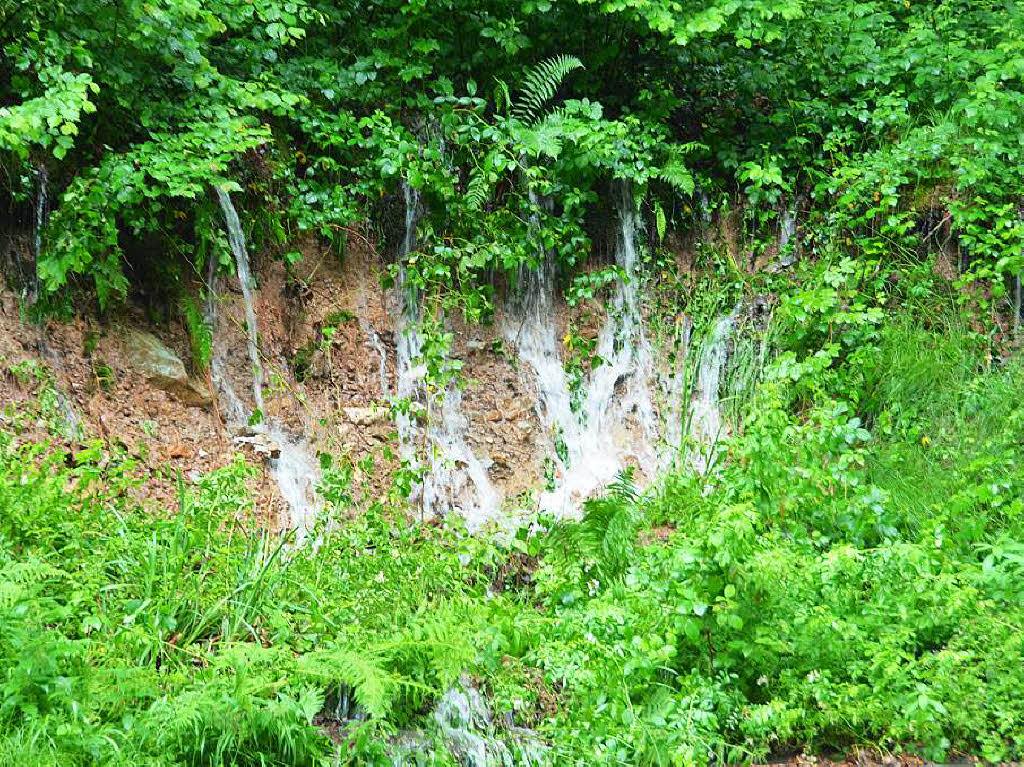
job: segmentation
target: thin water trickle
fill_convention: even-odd
[[[412,502],[421,502],[425,516],[438,516],[453,511],[465,519],[469,528],[474,529],[497,517],[501,502],[501,495],[490,480],[486,466],[465,440],[469,424],[462,405],[462,393],[454,383],[449,383],[441,393],[430,395],[424,389],[423,382],[426,370],[422,360],[422,338],[418,330],[419,314],[419,296],[406,282],[405,260],[416,249],[416,225],[421,214],[418,192],[404,183],[403,190],[406,206],[405,231],[399,254],[400,264],[397,285],[400,298],[396,361],[397,399],[415,408],[426,406],[428,468],[420,485],[413,490]],[[396,419],[402,456],[415,466],[418,461],[416,445],[419,436],[417,413],[398,412]]]
[[[226,222],[230,248],[235,258],[238,278],[243,297],[247,329],[247,342],[249,354],[253,369],[253,391],[256,407],[262,414],[264,410],[262,365],[259,357],[257,320],[252,292],[253,287],[245,238],[237,212],[232,203],[228,192],[218,186],[216,191]]]
[[[729,359],[729,345],[735,330],[739,307],[732,312],[718,319],[702,347],[690,404],[689,433],[693,442],[686,461],[696,472],[705,473],[714,465],[720,439],[729,435],[723,414],[720,396],[723,379]]]
[[[387,352],[379,335],[373,325],[361,315],[359,321],[368,345],[378,355],[378,371],[380,394],[382,398],[388,396],[387,359]]]
[[[663,351],[665,363],[671,361],[671,365],[659,372],[658,379],[661,401],[660,413],[661,417],[662,438],[659,445],[658,466],[660,471],[667,471],[676,468],[683,449],[684,423],[688,413],[687,400],[691,379],[688,370],[688,354],[692,332],[692,321],[688,316],[678,315],[671,343],[671,354],[667,349]]]
[[[63,418],[64,424],[64,435],[70,440],[80,439],[84,432],[79,419],[69,398],[62,388],[55,381],[52,390]],[[66,372],[61,356],[50,345],[44,335],[39,335],[37,342],[37,348],[41,357],[47,360],[55,373]]]
[[[395,325],[396,329],[396,399],[402,406],[396,416],[396,422],[401,456],[414,465],[416,461],[417,409],[420,405],[425,368],[420,362],[422,342],[418,329],[419,313],[419,298],[417,292],[407,284],[405,261],[416,248],[416,226],[420,215],[419,192],[406,184],[402,185],[405,204],[405,231],[398,255],[399,269],[396,286],[399,301]],[[421,488],[414,488],[414,495],[418,496]]]
[[[779,238],[778,239],[778,246],[780,251],[784,250],[796,234],[796,216],[795,211],[791,209],[787,209],[781,214]]]
[[[288,507],[289,515],[287,526],[295,531],[300,543],[315,525],[318,509],[315,488],[318,478],[318,472],[310,455],[308,442],[300,435],[292,435],[265,414],[262,392],[262,367],[259,359],[257,318],[253,298],[249,259],[238,215],[227,192],[217,186],[217,195],[225,217],[230,247],[234,255],[245,308],[248,352],[252,365],[254,401],[262,416],[262,422],[253,430],[264,434],[277,455],[269,460],[271,472]],[[227,404],[226,419],[236,428],[246,428],[245,408],[224,372],[223,347],[215,342],[211,364],[213,377],[221,402]],[[207,317],[214,328],[216,321],[216,312],[213,300],[215,271],[212,267],[209,280],[210,300],[207,305]]]
[[[490,480],[486,467],[466,441],[468,422],[462,407],[462,392],[456,385],[449,385],[440,396],[439,412],[432,412],[428,434],[432,445],[431,468],[424,481],[423,496],[424,510],[431,515],[451,509],[464,518],[470,531],[477,529],[487,522],[496,519],[501,505],[501,496]]]
[[[801,198],[794,199],[789,207],[779,211],[779,232],[777,241],[779,254],[778,262],[773,269],[784,268],[788,267],[795,263],[797,259],[796,245],[797,223],[797,217]]]
[[[35,212],[33,267],[29,303],[34,304],[39,294],[38,266],[40,260],[42,247],[42,235],[49,212],[49,181],[47,167],[41,164],[36,168],[37,186],[37,192]]]

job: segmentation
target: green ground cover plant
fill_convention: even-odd
[[[552,763],[693,764],[758,760],[799,749],[841,752],[855,746],[915,751],[935,760],[969,752],[993,761],[1019,758],[1024,747],[1024,630],[1020,389],[1024,372],[1016,361],[994,366],[987,357],[987,342],[962,323],[950,287],[919,291],[907,281],[880,290],[845,258],[809,265],[781,298],[770,332],[774,353],[743,404],[743,429],[721,445],[726,455],[711,474],[674,473],[643,494],[625,477],[587,506],[582,521],[534,525],[503,544],[465,535],[458,527],[411,523],[382,505],[324,535],[320,548],[296,547],[237,521],[247,501],[244,460],[181,486],[177,509],[139,509],[130,499],[134,459],[98,442],[76,452],[19,435],[48,409],[51,378],[39,374],[34,411],[8,409],[0,449],[0,625],[2,741],[0,751],[8,763],[294,764],[385,763],[395,735],[416,728],[431,731],[430,707],[465,672],[479,681],[497,711],[541,734]],[[322,725],[347,694],[360,713],[343,721],[339,746]],[[345,483],[328,472],[325,493],[337,509],[349,502]],[[830,284],[828,297],[809,295],[809,285]]]

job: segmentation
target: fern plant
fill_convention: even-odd
[[[409,680],[389,669],[386,658],[379,650],[357,651],[345,646],[336,645],[329,648],[305,654],[298,660],[298,673],[303,679],[322,686],[337,689],[341,684],[351,688],[360,707],[370,716],[379,720],[387,719],[402,686],[410,684]]]
[[[584,563],[588,570],[604,582],[613,579],[624,571],[633,557],[641,513],[640,496],[632,480],[632,472],[627,470],[620,473],[605,495],[585,502],[581,522],[564,524],[553,529],[551,535],[553,547],[565,560]]]
[[[178,763],[216,767],[234,765],[316,765],[326,751],[326,738],[311,724],[323,706],[323,694],[312,686],[298,687],[293,685],[283,692],[279,669],[288,662],[285,653],[249,645],[230,648],[217,659],[213,670],[221,672],[211,676],[207,684],[199,683],[153,705],[142,720],[141,727],[148,735],[154,751],[170,756]]]
[[[520,98],[516,103],[511,105],[511,115],[525,124],[535,124],[538,120],[545,104],[552,99],[565,77],[575,70],[584,68],[582,63],[577,57],[569,55],[560,55],[545,60],[526,71],[520,90]]]
[[[497,170],[515,165],[522,148],[514,145],[525,142],[547,149],[546,154],[556,155],[560,147],[560,128],[542,115],[543,108],[554,96],[564,79],[572,72],[584,66],[576,56],[560,55],[545,60],[526,71],[519,92],[519,98],[513,102],[510,89],[505,81],[497,80],[497,96],[505,112],[512,120],[508,137],[485,154],[483,160],[471,172],[466,191],[466,204],[469,211],[480,211],[486,203],[498,176]],[[551,112],[547,117],[558,116],[558,112]]]

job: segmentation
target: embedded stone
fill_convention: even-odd
[[[170,349],[152,334],[138,328],[127,328],[122,331],[121,340],[123,357],[127,365],[145,377],[150,384],[156,388],[170,393],[186,405],[200,407],[208,407],[213,399],[205,383],[195,380],[189,376],[181,359]]]

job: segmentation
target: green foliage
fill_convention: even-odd
[[[563,79],[574,70],[583,68],[583,63],[574,56],[561,55],[542,62],[528,70],[523,77],[519,98],[512,110],[512,114],[521,121],[528,124],[537,120],[544,105],[552,99]]]
[[[994,369],[978,336],[965,328],[949,295],[932,288],[929,269],[909,270],[901,282],[841,258],[807,265],[784,286],[775,312],[772,359],[742,399],[742,417],[712,475],[673,474],[642,495],[624,475],[603,496],[587,502],[582,519],[520,530],[504,547],[469,537],[460,528],[408,524],[378,505],[341,524],[324,522],[319,548],[294,548],[236,520],[250,502],[245,484],[253,469],[240,460],[180,487],[176,513],[153,515],[130,502],[136,461],[100,443],[85,443],[73,453],[20,436],[35,420],[10,417],[0,439],[0,686],[1,754],[18,763],[321,764],[331,752],[325,725],[354,761],[383,759],[395,729],[431,727],[430,708],[465,671],[475,675],[499,714],[537,729],[550,746],[550,762],[666,764],[758,760],[787,749],[910,748],[934,759],[970,752],[994,761],[1021,757],[1021,720],[1024,536],[1019,360]],[[323,496],[339,521],[352,504],[352,466],[324,458]],[[21,365],[16,374],[44,393],[47,375]]]
[[[617,578],[633,558],[634,546],[640,520],[639,497],[628,473],[619,477],[608,489],[607,495],[589,501],[584,505],[583,520],[577,525],[555,527],[551,534],[551,545],[558,558],[558,566],[572,572],[579,571],[581,577],[588,576],[604,581]]]
[[[237,521],[253,514],[246,483],[254,469],[240,459],[179,488],[179,509],[170,515],[137,507],[129,491],[137,484],[135,461],[96,442],[80,446],[74,454],[45,443],[23,442],[17,429],[36,423],[13,418],[0,433],[0,716],[4,729],[0,752],[13,763],[322,764],[329,753],[328,739],[313,721],[334,717],[331,701],[343,693],[355,696],[357,718],[336,720],[355,753],[379,754],[381,735],[395,724],[411,721],[477,661],[471,637],[485,617],[468,599],[482,600],[492,548],[484,542],[466,542],[453,532],[402,528],[373,513],[361,522],[324,535],[320,551],[285,549],[286,542]],[[328,491],[324,496],[340,505],[349,503],[347,494]]]
[[[262,764],[317,765],[326,749],[323,735],[310,725],[323,706],[323,694],[312,688],[297,687],[293,692],[281,692],[282,680],[276,677],[275,663],[287,660],[252,645],[228,649],[217,658],[211,683],[187,687],[171,697],[157,701],[147,713],[146,728],[152,735],[154,750],[170,762],[191,765]]]
[[[649,257],[642,278],[674,312],[711,319],[741,284],[775,296],[768,352],[758,351],[727,385],[736,427],[710,475],[671,474],[643,496],[625,478],[585,507],[583,519],[497,547],[452,528],[410,524],[375,505],[357,520],[323,527],[319,550],[295,549],[252,525],[251,467],[239,460],[179,487],[178,509],[141,509],[130,499],[142,478],[138,457],[94,439],[65,447],[32,438],[32,429],[66,432],[61,395],[45,367],[23,363],[4,372],[36,398],[27,408],[5,403],[0,452],[0,763],[317,764],[328,759],[327,721],[351,761],[381,759],[396,728],[428,727],[430,705],[464,672],[476,672],[498,705],[545,735],[556,763],[690,764],[761,759],[792,749],[913,748],[934,759],[969,752],[991,761],[1022,758],[1022,547],[1020,361],[997,363],[1010,310],[1006,287],[1024,270],[1022,107],[1024,16],[1017,0],[809,4],[794,0],[612,0],[348,4],[324,0],[73,0],[0,4],[0,192],[22,219],[34,221],[32,168],[46,164],[53,202],[36,267],[46,305],[68,305],[72,288],[96,298],[103,310],[139,289],[180,299],[209,260],[227,258],[213,185],[245,195],[251,249],[294,262],[295,236],[311,233],[339,253],[355,221],[394,251],[404,186],[423,200],[415,247],[389,277],[419,295],[424,364],[433,390],[459,382],[450,319],[488,320],[496,292],[541,265],[559,276],[572,306],[596,299],[619,274],[590,262],[610,208],[612,182],[629,184],[663,250]],[[727,250],[700,249],[700,266],[724,265],[729,288],[709,289],[710,275],[663,276],[676,231],[698,226],[696,207],[742,229]],[[800,216],[797,272],[747,277],[747,257],[770,255],[784,210]],[[336,521],[352,507],[354,467],[324,459],[323,494]],[[196,372],[209,367],[212,339],[197,306],[182,301]],[[578,386],[594,346],[574,328],[566,336],[569,375]],[[955,291],[932,275],[934,256],[958,276]],[[396,494],[409,490],[418,470],[405,466],[396,477]],[[523,576],[515,589],[493,588],[516,567]],[[296,376],[308,373],[313,345],[295,359]],[[96,382],[110,386],[112,370],[96,359]],[[319,350],[333,346],[330,322]],[[359,716],[341,711],[351,695]]]
[[[212,361],[213,343],[212,327],[210,328],[203,313],[192,296],[184,296],[180,303],[181,311],[189,337],[191,352],[191,361],[194,370],[201,373],[208,370]]]
[[[13,75],[0,93],[0,156],[13,180],[49,151],[60,190],[39,270],[47,291],[81,280],[105,303],[126,295],[124,238],[158,235],[172,245],[153,259],[184,262],[212,233],[206,189],[240,177],[264,213],[254,245],[279,250],[283,232],[314,231],[335,245],[344,227],[375,212],[400,177],[429,197],[430,242],[423,250],[423,279],[451,296],[445,307],[487,312],[487,285],[496,267],[509,272],[536,257],[523,233],[528,188],[546,195],[561,209],[544,224],[562,252],[579,252],[584,217],[593,212],[608,177],[628,178],[656,199],[656,227],[697,188],[739,194],[749,223],[769,224],[798,199],[823,204],[828,227],[856,238],[859,252],[914,249],[952,240],[973,267],[966,278],[992,285],[992,301],[1002,299],[1002,276],[1020,271],[1019,197],[1022,138],[1014,127],[1022,104],[1019,3],[959,1],[896,5],[878,0],[811,11],[804,2],[724,1],[696,5],[671,2],[455,3],[446,9],[375,0],[368,10],[334,2],[175,2],[114,4],[74,0],[5,10],[3,57]],[[494,83],[494,104],[482,95]]]

